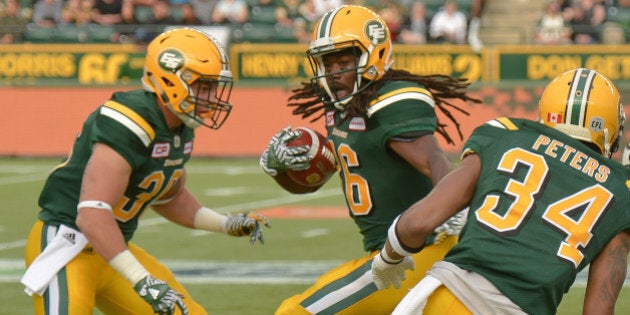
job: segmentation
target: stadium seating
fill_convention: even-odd
[[[626,37],[626,43],[630,38],[630,7],[619,7],[615,8],[608,9],[607,16],[607,21],[610,22],[616,23],[622,27],[624,31],[625,39]]]
[[[54,39],[54,37],[56,30],[55,28],[45,27],[41,27],[34,23],[29,23],[26,27],[24,35],[25,41],[29,42],[40,43],[49,42]]]
[[[271,42],[274,36],[275,28],[273,25],[263,24],[256,24],[246,23],[242,28],[242,37],[239,39],[243,42],[258,43]]]
[[[116,27],[109,25],[90,24],[87,28],[87,41],[95,43],[107,43],[112,42],[112,37],[117,32]]]
[[[55,41],[63,43],[78,43],[87,41],[87,35],[86,28],[78,26],[75,24],[62,24],[57,26],[57,29],[54,35]]]
[[[153,15],[152,8],[148,6],[134,6],[134,17],[137,23],[142,24],[146,24]]]
[[[255,6],[250,9],[249,19],[248,23],[249,22],[255,25],[262,24],[268,24],[272,25],[276,23],[276,6]]]

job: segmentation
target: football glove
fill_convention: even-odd
[[[301,132],[293,130],[292,132],[290,125],[280,131],[272,137],[267,147],[260,158],[260,164],[264,171],[270,175],[274,176],[289,169],[300,170],[308,168],[312,157],[308,155],[310,148],[308,145],[298,146],[287,146],[288,142],[301,136]]]
[[[411,270],[415,270],[415,264],[413,260],[409,255],[400,260],[396,261],[389,261],[384,258],[382,253],[380,253],[374,257],[371,268],[373,280],[378,289],[380,290],[389,288],[392,284],[396,288],[400,288],[402,282],[406,277],[405,273],[407,269]]]
[[[169,315],[174,314],[176,305],[179,308],[182,314],[187,315],[188,311],[186,306],[182,299],[183,296],[179,293],[170,288],[170,286],[165,282],[161,280],[153,278],[150,274],[135,284],[134,287],[135,291],[149,304],[150,304],[154,312],[161,315]]]
[[[439,244],[443,242],[448,236],[458,236],[463,227],[467,220],[468,207],[453,216],[440,226],[434,230],[435,238],[432,244]]]
[[[225,232],[229,235],[239,237],[249,235],[250,237],[250,243],[253,244],[258,240],[263,244],[264,244],[262,225],[270,228],[270,221],[266,216],[253,212],[248,213],[228,214],[228,219],[225,224]]]

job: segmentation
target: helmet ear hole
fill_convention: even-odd
[[[164,77],[162,77],[162,80],[166,86],[172,87],[175,86],[171,81]]]

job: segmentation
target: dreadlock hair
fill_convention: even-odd
[[[481,100],[468,96],[465,90],[470,84],[466,78],[457,78],[446,75],[416,75],[405,70],[391,69],[385,73],[383,77],[369,86],[366,90],[354,96],[346,108],[348,114],[346,118],[361,116],[367,114],[367,104],[377,97],[377,91],[388,81],[408,81],[415,82],[425,87],[432,93],[436,106],[456,127],[460,140],[464,139],[460,124],[452,114],[449,108],[470,116],[468,112],[459,107],[452,104],[448,99],[459,99],[468,102],[481,103]],[[301,87],[292,90],[293,94],[289,99],[288,107],[293,107],[293,115],[300,115],[305,119],[320,112],[311,122],[318,120],[324,115],[325,104],[328,100],[318,92],[318,87],[308,82],[302,82]],[[437,131],[449,144],[455,144],[446,129],[447,124],[441,123],[438,118]]]

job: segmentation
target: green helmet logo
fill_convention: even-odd
[[[368,38],[373,41],[374,41],[375,38],[377,42],[380,43],[384,42],[386,38],[386,29],[384,25],[377,20],[374,20],[367,23],[365,31],[367,35]]]
[[[168,71],[175,72],[184,65],[185,58],[182,53],[177,50],[173,49],[169,49],[162,52],[158,58],[158,62],[161,68]]]

